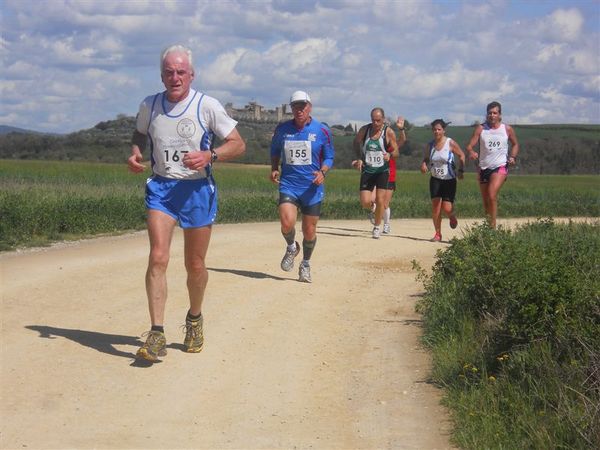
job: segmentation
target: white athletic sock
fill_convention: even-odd
[[[296,249],[296,244],[294,241],[294,243],[287,246],[288,251],[295,251]]]
[[[384,210],[384,214],[383,219],[384,219],[384,223],[389,224],[389,222],[391,215],[391,210],[389,207]]]

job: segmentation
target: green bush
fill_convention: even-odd
[[[419,272],[427,291],[417,307],[424,315],[425,332],[424,341],[433,351],[435,380],[448,388],[448,403],[454,410],[458,424],[457,441],[466,448],[558,448],[585,448],[591,444],[600,445],[600,251],[599,223],[557,224],[550,220],[539,220],[510,230],[501,228],[494,230],[483,224],[468,230],[462,239],[454,239],[446,250],[439,252],[431,275]],[[478,438],[473,436],[487,428],[491,431]],[[473,424],[483,417],[492,424]],[[475,410],[470,409],[469,402],[479,404]]]

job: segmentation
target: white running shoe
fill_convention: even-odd
[[[295,250],[291,251],[291,250],[286,249],[286,252],[283,257],[280,265],[282,270],[287,272],[291,271],[294,265],[294,261],[295,257],[300,253],[300,247],[298,243],[299,242],[295,242]]]
[[[312,282],[310,270],[310,265],[305,264],[301,263],[299,267],[299,281],[302,282],[310,283]]]
[[[389,223],[384,223],[383,228],[382,234],[390,234],[391,230],[390,225]]]
[[[379,239],[380,237],[380,228],[377,226],[375,226],[372,231],[372,237],[375,239]]]

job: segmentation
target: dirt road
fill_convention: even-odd
[[[421,290],[410,265],[413,258],[429,269],[436,251],[447,244],[428,242],[433,233],[430,220],[392,220],[392,235],[372,240],[368,221],[321,221],[312,265],[313,284],[297,283],[297,270],[286,274],[278,268],[285,246],[276,223],[215,226],[208,258],[210,278],[205,304],[205,348],[201,354],[184,354],[182,326],[187,306],[181,232],[176,233],[169,273],[169,297],[165,324],[169,353],[162,362],[151,366],[134,361],[134,353],[141,344],[140,334],[149,328],[143,280],[149,248],[145,232],[59,245],[48,249],[0,254],[1,298],[1,449],[75,448],[126,449],[174,448],[249,449],[448,449],[449,418],[439,403],[441,392],[428,383],[429,358],[418,342],[420,323],[413,306]],[[459,233],[460,229],[450,231],[444,222],[444,239]]]

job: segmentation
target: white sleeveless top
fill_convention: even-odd
[[[136,124],[137,131],[150,137],[151,149],[151,159],[153,174],[167,178],[187,180],[205,178],[209,175],[211,169],[191,170],[185,167],[183,163],[183,157],[187,152],[202,150],[207,151],[211,148],[215,133],[221,140],[229,135],[238,123],[231,119],[218,101],[191,88],[189,94],[184,100],[174,103],[168,101],[164,92],[148,97],[141,103]]]
[[[455,158],[450,146],[452,139],[447,137],[441,150],[436,149],[434,141],[430,141],[430,171],[432,177],[445,180],[456,178],[455,165]]]
[[[488,124],[485,123],[479,139],[479,167],[482,169],[493,169],[507,165],[508,143],[508,134],[506,130],[506,126],[502,123],[498,128],[494,129],[490,128]]]

